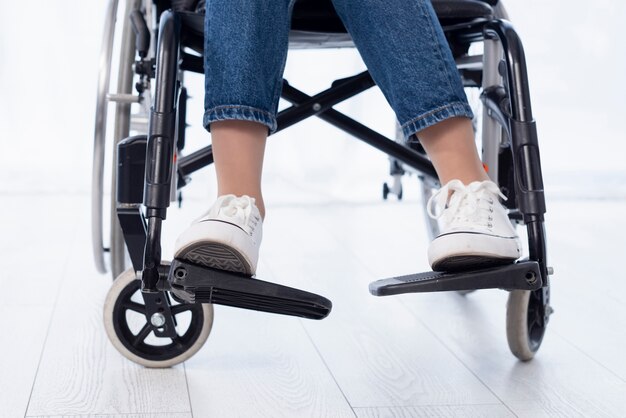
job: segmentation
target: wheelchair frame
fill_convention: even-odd
[[[444,31],[449,39],[465,44],[481,41],[485,44],[482,64],[471,60],[457,63],[460,71],[468,73],[464,79],[468,86],[483,87],[481,100],[488,117],[484,117],[483,138],[489,138],[483,158],[490,168],[489,173],[508,198],[511,219],[527,226],[529,258],[512,265],[473,272],[446,274],[429,272],[376,281],[370,285],[371,293],[378,296],[404,293],[492,288],[530,291],[528,311],[529,344],[533,354],[541,343],[551,310],[549,306],[549,270],[547,262],[544,216],[546,211],[536,126],[532,113],[524,51],[520,38],[510,23],[503,19],[476,18],[468,22],[444,26]],[[210,269],[203,269],[175,260],[171,268],[162,264],[160,241],[161,227],[172,197],[172,182],[179,189],[185,186],[187,176],[213,162],[211,145],[175,160],[176,149],[181,150],[184,140],[186,91],[179,81],[182,70],[203,73],[202,58],[184,51],[180,40],[186,13],[165,11],[160,18],[155,60],[156,74],[149,74],[153,63],[143,56],[139,62],[148,76],[155,75],[153,106],[151,110],[148,134],[125,139],[120,144],[118,160],[116,211],[134,269],[139,273],[148,317],[163,311],[158,294],[171,291],[175,299],[188,302],[215,303],[319,319],[330,312],[330,302],[324,298],[293,289],[258,281],[258,295],[272,286],[271,298],[283,291],[286,299],[306,301],[308,311],[303,315],[302,306],[281,311],[277,306],[267,308],[265,299],[257,302],[210,299],[197,298],[182,290],[179,282],[194,272],[196,278],[205,273],[216,280],[237,281],[230,275]],[[333,109],[335,105],[376,85],[367,71],[335,81],[330,88],[310,97],[284,80],[281,97],[293,105],[277,114],[278,132],[311,116],[316,116],[396,159],[433,183],[438,182],[434,167],[419,147],[404,146]],[[154,330],[156,336],[175,336],[173,318],[166,315],[166,325]],[[514,353],[526,361],[533,355]],[[494,72],[482,71],[489,68],[498,69]]]

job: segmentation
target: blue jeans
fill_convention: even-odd
[[[458,72],[436,15],[429,0],[333,0],[334,7],[350,34],[371,75],[395,112],[406,139],[425,128],[451,117],[472,117]],[[294,0],[207,0],[205,26],[205,102],[204,125],[208,130],[212,122],[222,120],[245,120],[258,122],[267,126],[271,135],[277,128],[276,117],[288,47],[288,37]]]

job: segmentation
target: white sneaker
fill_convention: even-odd
[[[262,219],[259,211],[255,204],[255,199],[245,195],[238,197],[234,195],[225,195],[219,197],[206,214],[192,223],[190,227],[182,233],[176,241],[174,257],[204,266],[251,275],[255,275],[262,235]]]
[[[498,197],[506,199],[496,184],[490,181],[474,182],[466,186],[459,180],[452,180],[432,196],[427,205],[429,214],[432,218],[440,220],[440,233],[431,243],[428,250],[429,263],[434,271],[455,271],[489,267],[513,262],[521,256],[521,243],[507,215],[507,211],[499,201]],[[444,209],[437,214],[433,213],[435,205]]]

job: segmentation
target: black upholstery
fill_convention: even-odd
[[[322,32],[327,33],[345,33],[346,31],[341,21],[337,15],[332,4],[331,0],[297,0],[294,6],[292,21],[292,29],[298,31]],[[490,4],[495,4],[498,0],[431,0],[434,8],[440,20],[444,21],[459,20],[464,20],[491,16],[493,12]]]
[[[483,0],[432,0],[433,6],[442,25],[479,18],[485,18],[493,15],[493,9],[487,1]],[[491,3],[497,3],[497,0],[490,0]]]
[[[294,6],[290,36],[290,48],[353,47],[351,39],[342,22],[337,15],[332,4],[331,0],[297,0]],[[493,12],[491,5],[497,4],[498,0],[431,0],[436,13],[443,26],[480,18],[486,18],[492,16]],[[192,33],[187,33],[186,37],[187,45],[201,52],[202,46],[201,40],[203,33],[203,15],[198,13],[182,12],[184,26],[188,28]]]
[[[332,4],[331,0],[298,0],[294,5],[290,38],[290,48],[348,47],[352,46],[352,42],[342,22],[337,15]],[[431,0],[436,13],[442,25],[448,25],[479,18],[490,17],[493,13],[490,3],[495,5],[499,0]]]

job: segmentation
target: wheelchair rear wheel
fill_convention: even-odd
[[[104,323],[107,334],[114,347],[125,357],[134,362],[146,367],[159,368],[171,367],[186,360],[199,351],[209,336],[212,326],[214,314],[212,304],[177,304],[172,302],[169,293],[163,292],[165,302],[169,305],[176,324],[177,338],[158,337],[153,333],[154,328],[148,317],[140,288],[141,281],[137,278],[133,269],[129,269],[120,275],[114,282],[106,297],[104,307]]]
[[[103,40],[101,56],[94,140],[94,147],[92,181],[92,234],[94,258],[98,272],[105,273],[109,266],[114,280],[125,270],[127,263],[126,249],[123,236],[116,213],[116,193],[117,143],[128,136],[131,128],[139,133],[147,132],[147,112],[145,108],[149,105],[149,91],[140,96],[132,96],[134,74],[133,67],[135,56],[135,36],[129,18],[130,13],[139,8],[141,0],[127,0],[122,22],[122,29],[117,78],[117,93],[113,95],[109,93],[113,60],[113,48],[116,37],[117,0],[110,0]],[[107,144],[108,106],[111,101],[116,104],[113,136],[111,148],[111,201],[109,215],[110,235],[109,248],[104,247],[103,215],[104,187],[104,172],[106,148]],[[131,103],[138,103],[142,105],[139,113],[131,113]],[[110,255],[108,267],[104,255],[107,251]]]

